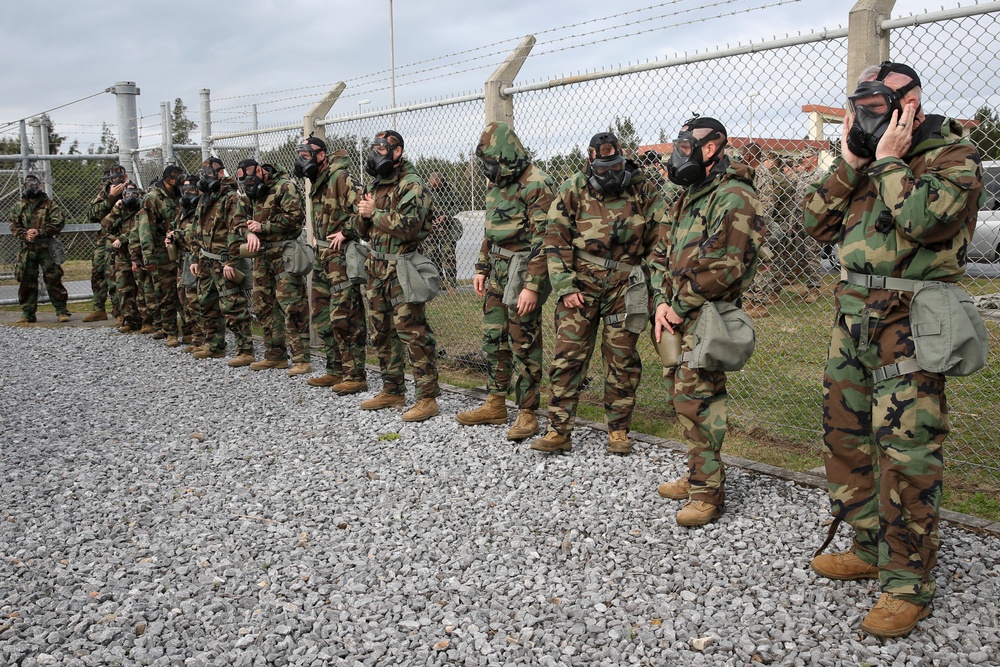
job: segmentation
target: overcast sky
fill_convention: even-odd
[[[138,99],[144,146],[158,142],[160,102],[183,98],[192,120],[198,121],[199,89],[211,88],[215,133],[246,127],[248,104],[258,102],[261,125],[296,122],[330,85],[343,79],[349,86],[331,116],[355,112],[361,99],[372,101],[368,109],[389,106],[389,0],[277,0],[133,2],[78,0],[5,3],[0,35],[6,54],[0,100],[0,128],[23,117],[96,93],[123,79],[136,82],[142,91]],[[525,34],[536,34],[538,43],[518,78],[518,83],[672,56],[678,52],[715,49],[731,44],[846,25],[853,0],[624,0],[609,3],[579,0],[397,0],[393,1],[398,104],[481,91],[483,81]],[[116,123],[115,97],[105,94],[50,113],[58,132],[80,140],[82,147],[98,142],[101,122]],[[939,10],[941,0],[898,0],[892,16]],[[2,131],[9,137],[17,126]]]

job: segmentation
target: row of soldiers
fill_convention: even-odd
[[[519,441],[540,434],[537,418],[542,369],[541,303],[555,298],[548,429],[529,448],[549,453],[569,451],[578,399],[599,331],[605,369],[604,400],[610,452],[629,453],[628,434],[642,367],[635,345],[651,322],[654,341],[676,333],[683,341],[669,391],[689,446],[687,475],[659,486],[660,496],[686,501],[675,517],[679,525],[701,526],[721,516],[725,500],[725,472],[720,452],[727,428],[726,373],[695,362],[696,329],[722,306],[740,308],[758,265],[766,228],[752,168],[726,155],[728,131],[716,118],[694,117],[681,126],[666,165],[669,180],[681,190],[673,202],[648,173],[625,155],[612,132],[596,133],[589,143],[586,167],[559,186],[534,163],[509,124],[489,123],[474,150],[488,181],[486,224],[472,287],[483,299],[483,348],[489,360],[488,395],[483,405],[455,416],[464,426],[507,423],[506,397],[512,393],[519,410],[507,437]],[[917,292],[930,285],[953,284],[962,277],[983,186],[979,154],[955,120],[924,113],[918,74],[905,64],[887,62],[864,70],[844,121],[840,158],[803,196],[803,231],[821,243],[838,242],[844,271],[835,292],[837,310],[824,377],[824,425],[832,525],[827,545],[842,520],[854,528],[853,547],[837,555],[818,552],[810,564],[819,575],[838,580],[879,579],[883,595],[860,624],[865,631],[884,637],[905,636],[930,612],[939,532],[943,444],[948,432],[944,373],[919,364],[909,310]],[[362,191],[354,185],[345,151],[329,152],[323,140],[309,136],[297,148],[295,174],[310,179],[315,243],[313,322],[325,342],[327,373],[309,381],[344,395],[367,390],[364,368],[366,324],[379,361],[383,389],[359,408],[375,410],[404,406],[404,349],[412,366],[417,401],[401,418],[419,422],[438,414],[437,346],[425,313],[427,294],[418,298],[415,253],[432,229],[432,199],[404,152],[403,136],[386,130],[371,141],[365,169],[373,178]],[[304,220],[299,195],[283,170],[249,160],[236,167],[243,194],[215,157],[205,161],[197,181],[168,170],[135,212],[142,265],[124,259],[121,227],[130,213],[122,200],[104,217],[122,268],[145,268],[158,276],[172,271],[166,248],[177,244],[190,254],[189,274],[195,279],[196,358],[224,357],[223,318],[236,335],[237,356],[228,363],[262,369],[288,366],[279,320],[288,332],[295,369],[309,365],[301,281],[283,262],[288,242],[298,237]],[[255,361],[239,273],[240,245],[255,254],[254,291],[274,295],[282,315],[265,324],[265,359]],[[177,293],[174,273],[159,294]],[[169,344],[175,325],[159,318]],[[123,329],[139,323],[123,312]],[[172,219],[168,200],[182,202]]]

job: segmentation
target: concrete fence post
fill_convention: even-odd
[[[206,160],[211,156],[212,146],[211,111],[210,89],[205,88],[200,90],[200,110],[202,157],[202,161]]]
[[[138,123],[136,97],[141,93],[135,82],[127,81],[119,81],[111,88],[116,97],[119,141],[119,161],[126,171],[131,180],[140,183],[134,164],[134,159],[138,145]]]
[[[846,78],[846,90],[848,95],[852,94],[856,87],[858,77],[865,67],[877,64],[889,59],[889,34],[881,29],[881,24],[890,17],[896,0],[858,0],[849,14],[848,56]]]
[[[513,85],[513,81],[536,42],[534,35],[527,35],[513,50],[504,62],[493,73],[486,81],[484,86],[485,100],[485,122],[506,122],[513,126],[514,107],[512,97],[504,96],[502,90]]]
[[[176,164],[176,159],[174,151],[171,105],[169,101],[163,101],[161,105],[162,150],[164,167]]]

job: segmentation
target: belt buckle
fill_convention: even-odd
[[[869,288],[878,289],[885,289],[886,277],[882,276],[871,275],[868,280],[869,284]]]

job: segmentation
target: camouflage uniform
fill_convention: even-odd
[[[328,154],[328,167],[319,173],[310,193],[313,229],[317,247],[312,283],[313,322],[318,334],[323,341],[326,358],[326,374],[360,382],[365,379],[367,329],[362,294],[363,286],[349,282],[343,246],[340,250],[332,249],[327,238],[344,229],[357,210],[357,191],[355,183],[349,173],[350,161],[345,150]]]
[[[352,235],[369,240],[372,253],[367,260],[368,284],[367,299],[373,343],[378,355],[385,394],[402,396],[405,392],[403,348],[405,344],[412,367],[417,400],[436,398],[440,394],[436,364],[436,341],[425,314],[425,305],[402,302],[402,289],[396,276],[396,262],[377,258],[381,254],[402,254],[414,252],[430,231],[431,196],[410,162],[402,158],[399,166],[390,177],[374,179],[366,188],[366,193],[374,197],[375,209],[370,219],[355,215],[351,220]]]
[[[763,163],[753,170],[753,184],[763,215],[763,221],[766,231],[766,243],[756,272],[745,294],[745,300],[760,305],[776,302],[782,289],[783,266],[788,263],[787,257],[790,242],[789,235],[793,220],[793,210],[798,208],[798,203],[794,200],[795,194],[794,187],[781,171],[770,168]]]
[[[667,304],[685,321],[676,327],[683,336],[682,352],[692,350],[694,326],[705,302],[723,300],[740,304],[742,292],[753,279],[764,234],[764,224],[761,207],[754,190],[752,170],[744,164],[723,158],[712,169],[707,179],[686,189],[671,208],[652,261],[653,298],[655,306]],[[682,363],[675,372],[674,406],[688,442],[690,499],[718,506],[723,505],[725,475],[721,458],[721,449],[727,428],[726,373],[691,368]]]
[[[223,273],[224,265],[238,268],[239,246],[245,241],[247,202],[237,189],[236,179],[230,177],[221,178],[220,191],[202,194],[197,211],[195,244],[198,254],[195,259],[200,275],[211,276],[211,280],[199,280],[198,308],[201,313],[206,345],[213,354],[224,351],[226,347],[224,322],[233,333],[238,354],[253,354],[253,343],[251,335],[251,318],[247,301],[240,284],[228,280]]]
[[[139,209],[125,210],[120,199],[113,205],[110,213],[102,220],[102,226],[111,245],[117,240],[121,242],[119,248],[112,250],[114,257],[114,272],[116,279],[116,288],[123,325],[138,331],[143,324],[139,306],[138,293],[139,288],[135,272],[132,267],[132,261],[129,246],[129,241],[134,225],[134,221]]]
[[[502,302],[509,278],[510,253],[531,251],[524,287],[537,293],[548,285],[548,273],[543,246],[549,209],[554,199],[555,183],[545,172],[532,164],[520,140],[507,124],[494,122],[487,126],[480,139],[477,152],[500,163],[497,181],[487,192],[485,236],[476,264],[476,273],[488,278],[483,306],[482,347],[488,362],[487,386],[490,394],[505,397],[511,388],[519,408],[534,410],[539,407],[542,372],[542,305],[523,316]]]
[[[186,208],[182,205],[177,207],[177,215],[172,226],[176,231],[173,237],[174,242],[178,247],[178,262],[181,268],[178,272],[177,290],[184,337],[191,336],[193,345],[197,347],[203,345],[205,341],[204,332],[198,305],[198,283],[209,279],[205,276],[195,277],[190,275],[190,271],[184,268],[190,256],[196,256],[197,214],[197,207]]]
[[[131,262],[138,267],[133,270],[137,289],[137,302],[143,329],[160,330],[161,322],[156,290],[153,279],[153,266],[147,268],[144,261],[138,227],[133,220],[128,237],[128,248]],[[136,213],[136,219],[142,209]]]
[[[152,296],[147,294],[147,308],[152,304],[153,327],[169,336],[176,336],[178,331],[177,322],[178,306],[177,287],[177,264],[168,257],[164,241],[169,226],[174,221],[178,209],[176,196],[168,191],[162,181],[156,181],[143,200],[142,206],[135,219],[133,235],[138,241],[137,247],[130,247],[131,256],[143,266],[153,290]]]
[[[59,235],[65,224],[62,210],[42,191],[37,198],[22,197],[10,210],[10,229],[12,234],[21,241],[15,269],[15,278],[19,282],[18,299],[25,319],[35,320],[38,297],[38,280],[40,271],[56,312],[60,315],[68,315],[67,305],[68,293],[62,282],[63,272],[61,265],[54,262],[49,249],[49,240]],[[38,235],[30,243],[26,238],[27,229],[39,229]]]
[[[262,327],[265,350],[264,359],[282,361],[288,358],[285,335],[286,330],[290,337],[288,345],[293,363],[308,363],[310,359],[309,332],[309,306],[306,291],[306,277],[291,275],[285,271],[283,259],[284,241],[298,239],[303,229],[304,219],[303,201],[300,193],[285,171],[276,168],[267,183],[267,195],[261,200],[248,200],[247,214],[250,219],[261,223],[262,231],[254,234],[261,240],[262,252],[253,262],[253,289],[254,311]],[[265,169],[274,167],[264,165]]]
[[[909,317],[912,291],[869,288],[842,280],[835,290],[837,310],[824,377],[824,439],[827,447],[826,468],[832,515],[855,528],[854,552],[863,562],[878,566],[882,590],[913,604],[928,604],[936,588],[932,575],[940,542],[938,524],[942,488],[943,444],[949,431],[944,375],[921,371],[875,380],[875,370],[916,357]],[[914,133],[911,147],[904,159],[890,157],[877,160],[858,171],[839,158],[825,177],[811,187],[805,201],[805,231],[822,243],[839,241],[840,261],[846,271],[920,281],[956,282],[966,273],[965,252],[973,233],[982,186],[980,158],[974,145],[962,136],[962,127],[954,120],[928,115]]]
[[[449,183],[445,182],[440,189],[427,188],[432,197],[433,223],[428,237],[420,246],[419,252],[429,258],[439,269],[442,286],[446,286],[454,289],[457,285],[457,269],[456,246],[463,233],[461,222],[455,216],[461,208],[457,193]]]
[[[597,194],[588,184],[588,176],[580,171],[561,185],[550,208],[544,244],[555,307],[555,347],[550,368],[551,400],[549,406],[550,429],[562,436],[570,436],[581,389],[596,342],[598,326],[604,320],[602,351],[606,372],[604,387],[604,407],[609,431],[629,431],[642,368],[636,345],[640,335],[625,328],[625,298],[632,266],[644,262],[655,246],[662,209],[662,193],[634,164],[628,163],[633,172],[632,181],[623,194],[614,196]],[[580,292],[585,300],[583,306],[570,308],[564,305],[561,297]],[[606,268],[580,256],[581,252],[622,265]]]
[[[119,315],[110,285],[114,280],[111,271],[114,261],[104,234],[101,230],[97,235],[97,239],[92,257],[92,266],[91,279],[93,311],[105,311],[110,291],[112,295],[112,311],[115,316]],[[90,222],[99,225],[105,216],[109,213],[114,201],[110,199],[109,193],[111,181],[103,183],[99,192],[90,203],[87,216]]]

